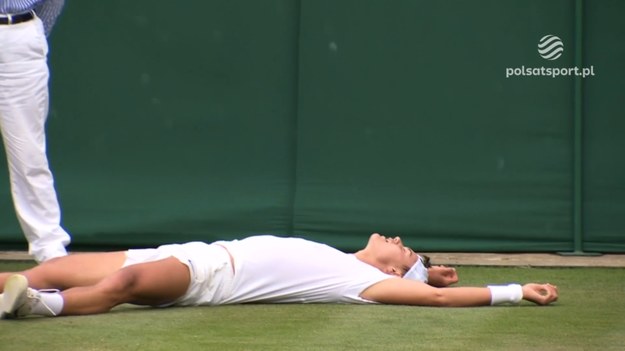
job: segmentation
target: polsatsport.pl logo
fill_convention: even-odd
[[[592,76],[595,76],[594,66],[580,68],[580,67],[531,67],[527,67],[523,66],[514,68],[510,67],[505,69],[506,74],[506,78],[515,77],[529,77],[534,76],[555,78],[560,77],[578,76],[584,78]],[[542,37],[538,43],[538,54],[545,60],[553,61],[561,57],[564,51],[564,42],[557,36],[549,34]]]
[[[561,39],[554,35],[547,35],[541,38],[538,44],[538,51],[541,57],[548,60],[555,60],[559,58],[562,54],[564,50],[564,45]]]

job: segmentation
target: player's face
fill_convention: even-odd
[[[402,276],[415,264],[419,257],[412,249],[403,245],[403,243],[399,237],[388,238],[377,233],[375,233],[370,236],[367,247],[376,257],[379,262],[396,268],[398,274]]]

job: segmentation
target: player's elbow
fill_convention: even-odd
[[[440,307],[449,307],[453,306],[453,300],[449,298],[451,297],[446,293],[446,289],[442,288],[436,288],[432,293],[431,299],[430,300],[430,304],[431,306]]]

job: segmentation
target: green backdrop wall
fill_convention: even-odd
[[[406,243],[424,251],[625,251],[625,114],[621,105],[625,98],[625,21],[625,3],[617,0],[428,1],[416,0],[214,0],[178,7],[162,2],[113,0],[105,2],[69,1],[51,37],[51,111],[48,122],[49,154],[63,211],[63,224],[73,235],[72,249],[142,246],[170,242],[236,238],[257,233],[304,236],[351,250],[363,246],[370,232],[402,235]],[[0,247],[25,248],[25,242],[14,215],[5,167],[2,163]],[[505,76],[510,69],[592,67],[594,77]],[[544,60],[537,51],[538,40],[549,33],[562,39],[565,51],[557,60]]]

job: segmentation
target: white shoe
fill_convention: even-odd
[[[17,310],[25,304],[28,298],[27,294],[28,286],[28,282],[26,277],[18,274],[13,274],[5,282],[2,304],[2,308],[0,311],[0,319],[15,318],[16,314]]]
[[[26,277],[18,274],[14,274],[8,278],[5,283],[4,292],[2,300],[2,308],[0,311],[0,319],[20,318],[32,314],[47,316],[55,316],[58,314],[42,299],[42,294],[49,293],[59,293],[59,290],[53,289],[36,290],[28,287],[28,281]]]

